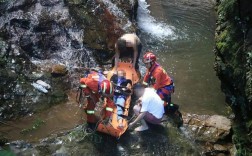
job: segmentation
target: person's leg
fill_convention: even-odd
[[[123,128],[123,119],[121,115],[123,115],[124,110],[123,109],[125,103],[125,99],[122,97],[118,97],[116,101],[117,109],[117,118],[119,123],[118,127],[121,128]]]
[[[166,102],[164,105],[165,113],[166,115],[168,112],[168,107],[171,103],[171,94],[173,90],[173,86],[166,86],[157,90],[157,94],[159,95],[162,100]]]
[[[142,45],[141,42],[138,46],[138,52],[136,60],[135,69],[138,70],[139,70],[139,60],[142,49]]]
[[[88,128],[91,128],[93,130],[95,128],[96,120],[94,109],[95,107],[94,103],[89,97],[87,107],[86,106],[85,110],[87,121]]]
[[[157,118],[152,114],[148,112],[147,111],[145,117],[144,115],[144,120],[152,124],[160,124],[162,119],[162,118],[159,119]]]

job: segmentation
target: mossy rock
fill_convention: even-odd
[[[65,76],[68,72],[68,70],[66,66],[61,64],[56,64],[58,65],[53,65],[51,71],[52,69],[51,74],[53,76]]]

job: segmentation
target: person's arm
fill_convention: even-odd
[[[133,122],[129,124],[129,128],[136,124],[138,122],[142,119],[143,119],[146,114],[146,112],[141,112],[138,116]]]
[[[138,53],[138,49],[136,41],[135,40],[133,48],[134,52],[133,64],[133,68],[135,68],[136,64],[136,61]]]
[[[143,84],[145,86],[149,86],[148,82],[149,74],[147,73],[149,73],[148,69],[143,79],[142,85]]]
[[[115,70],[117,71],[118,64],[119,60],[119,51],[116,43],[115,45]]]
[[[162,79],[162,74],[163,74],[161,70],[157,70],[159,71],[154,74],[153,75],[154,79],[155,77],[155,84],[154,82],[153,87],[155,90],[159,89]]]

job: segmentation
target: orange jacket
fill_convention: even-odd
[[[156,63],[150,68],[152,69],[148,69],[144,77],[143,84],[148,85],[152,85],[156,90],[168,85],[172,84],[172,80],[171,78],[166,72],[163,68]],[[150,77],[152,77],[153,81],[154,81],[153,83],[149,82],[148,82]]]
[[[100,75],[96,72],[93,72],[89,74],[88,75],[88,76],[84,78],[82,78],[80,79],[80,83],[86,85],[91,91],[92,89],[92,92],[98,93],[99,76]],[[105,78],[102,74],[102,80],[105,79]]]

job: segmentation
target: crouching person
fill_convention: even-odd
[[[163,116],[164,112],[163,102],[154,89],[150,88],[144,88],[144,86],[142,84],[138,83],[134,85],[134,91],[135,95],[140,99],[137,100],[137,104],[134,107],[134,112],[137,117],[133,122],[129,124],[129,128],[130,128],[138,122],[141,121],[141,126],[135,128],[135,131],[143,131],[148,129],[149,128],[147,124],[146,125],[146,121],[153,124],[157,124],[161,123],[161,120]]]
[[[80,81],[81,87],[86,99],[87,99],[87,103],[83,108],[86,114],[87,124],[87,125],[86,129],[89,131],[94,130],[96,126],[96,124],[98,120],[96,116],[95,115],[95,108],[99,103],[99,106],[101,101],[103,105],[104,99],[105,99],[107,104],[103,107],[106,107],[106,110],[104,114],[105,117],[109,117],[111,115],[112,111],[113,104],[114,106],[113,101],[109,100],[106,99],[113,96],[113,85],[106,78],[102,73],[101,71],[97,72],[93,71],[87,73],[85,77],[80,79]]]

